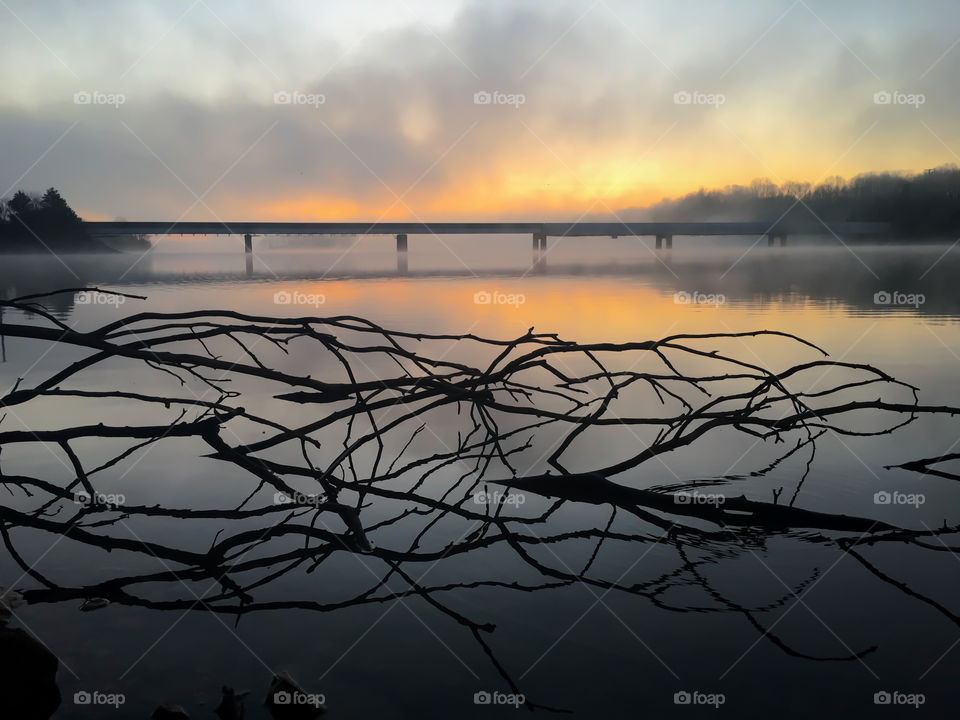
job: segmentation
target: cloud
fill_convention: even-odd
[[[960,67],[960,49],[936,61],[955,39],[934,14],[948,9],[944,3],[894,4],[813,2],[764,8],[748,2],[662,4],[490,2],[410,4],[409,12],[374,2],[325,16],[311,3],[285,5],[281,11],[213,2],[156,5],[138,2],[47,5],[11,3],[11,7],[41,40],[11,20],[0,30],[0,65],[17,70],[0,93],[0,189],[12,184],[73,122],[78,124],[26,175],[21,187],[59,186],[69,201],[90,216],[139,218],[356,217],[473,217],[500,215],[566,218],[651,202],[694,189],[766,177],[812,181],[822,175],[885,169],[918,169],[956,160],[940,141],[960,150],[954,118],[959,107],[950,83]],[[875,105],[874,92],[883,89],[923,92],[928,101],[921,107]],[[73,104],[78,89],[125,94],[121,108]],[[473,96],[482,91],[524,96],[523,104],[476,104]],[[324,97],[312,105],[273,103],[279,90]],[[724,97],[723,104],[676,104],[678,91]]]

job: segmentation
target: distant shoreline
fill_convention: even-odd
[[[95,254],[117,254],[125,251],[107,245],[97,240],[84,240],[90,244],[82,247],[75,246],[64,248],[49,246],[45,247],[34,244],[29,246],[13,247],[0,247],[0,255],[28,255],[32,254],[39,255],[53,254],[58,255]]]

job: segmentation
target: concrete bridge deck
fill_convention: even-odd
[[[751,221],[741,222],[585,222],[565,223],[543,222],[372,222],[209,222],[117,221],[113,222],[84,222],[93,237],[132,235],[243,235],[248,268],[252,271],[253,236],[258,235],[395,235],[396,241],[398,271],[405,272],[407,268],[408,235],[496,234],[532,234],[534,266],[538,265],[546,255],[547,237],[655,236],[657,249],[672,248],[673,236],[766,236],[770,247],[778,240],[781,246],[786,246],[788,234],[831,235],[838,237],[889,235],[890,229],[887,223],[847,222],[829,224]]]
[[[888,223],[859,222],[811,223],[801,224],[771,221],[715,222],[438,222],[263,222],[250,221],[236,222],[197,221],[175,222],[153,221],[118,221],[114,222],[84,222],[93,236],[144,235],[307,235],[313,234],[380,235],[519,234],[532,234],[545,237],[651,236],[667,238],[674,236],[783,236],[787,234],[830,235],[882,235],[890,232]]]

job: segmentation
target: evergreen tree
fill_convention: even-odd
[[[51,187],[41,196],[33,197],[21,190],[4,202],[0,202],[0,251],[102,251],[103,246],[89,237],[80,218],[56,189]]]

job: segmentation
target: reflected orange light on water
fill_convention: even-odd
[[[835,354],[846,348],[871,324],[841,305],[831,307],[785,299],[761,302],[726,301],[719,305],[677,304],[673,294],[638,284],[546,280],[532,277],[521,280],[510,278],[407,280],[402,278],[370,281],[347,280],[302,282],[253,288],[248,286],[233,292],[237,310],[258,314],[329,316],[344,314],[358,315],[395,329],[461,334],[469,332],[503,340],[520,336],[530,328],[542,332],[557,332],[561,338],[580,341],[626,342],[658,339],[675,334],[702,334],[775,330],[815,339],[822,348]],[[746,361],[769,366],[792,364],[800,358],[817,359],[817,352],[783,340],[770,338],[750,341],[725,340],[722,345]],[[887,344],[910,342],[918,327],[912,317],[883,317],[883,332],[865,334],[858,348],[865,352],[882,351]],[[323,297],[322,305],[275,305],[274,296],[278,289],[304,297]]]

